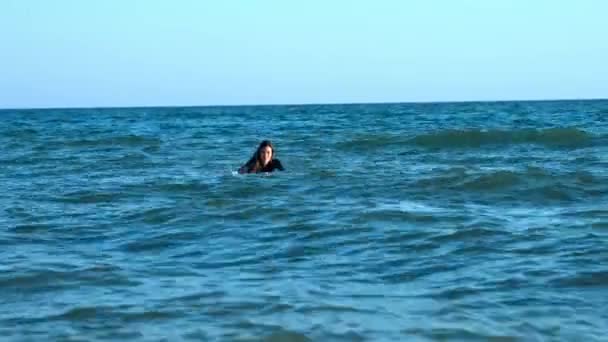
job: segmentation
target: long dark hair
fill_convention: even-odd
[[[260,156],[261,150],[266,147],[270,147],[272,152],[271,159],[272,160],[275,154],[275,150],[272,144],[269,140],[263,140],[259,145],[257,149],[249,161],[244,165],[248,172],[257,172],[261,170],[263,166],[261,161]]]

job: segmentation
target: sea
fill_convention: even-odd
[[[608,341],[608,100],[578,101],[418,103],[193,107],[32,109],[0,110],[0,341]],[[271,141],[285,170],[266,174],[237,174],[265,138]]]

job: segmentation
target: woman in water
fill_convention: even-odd
[[[272,172],[276,169],[283,171],[284,169],[281,163],[278,159],[273,159],[274,155],[274,148],[271,142],[267,140],[263,140],[260,144],[255,153],[250,160],[239,169],[238,173],[255,173]]]

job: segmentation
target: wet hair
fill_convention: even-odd
[[[260,156],[262,150],[266,147],[270,147],[272,152],[271,161],[274,156],[275,149],[272,144],[269,140],[263,140],[259,145],[256,151],[251,158],[246,164],[245,166],[248,172],[258,172],[263,168]]]

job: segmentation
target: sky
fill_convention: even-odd
[[[464,101],[608,98],[608,1],[602,0],[311,0],[304,1],[266,0],[113,0],[93,1],[71,0],[0,0],[0,108],[163,106],[391,102]]]

